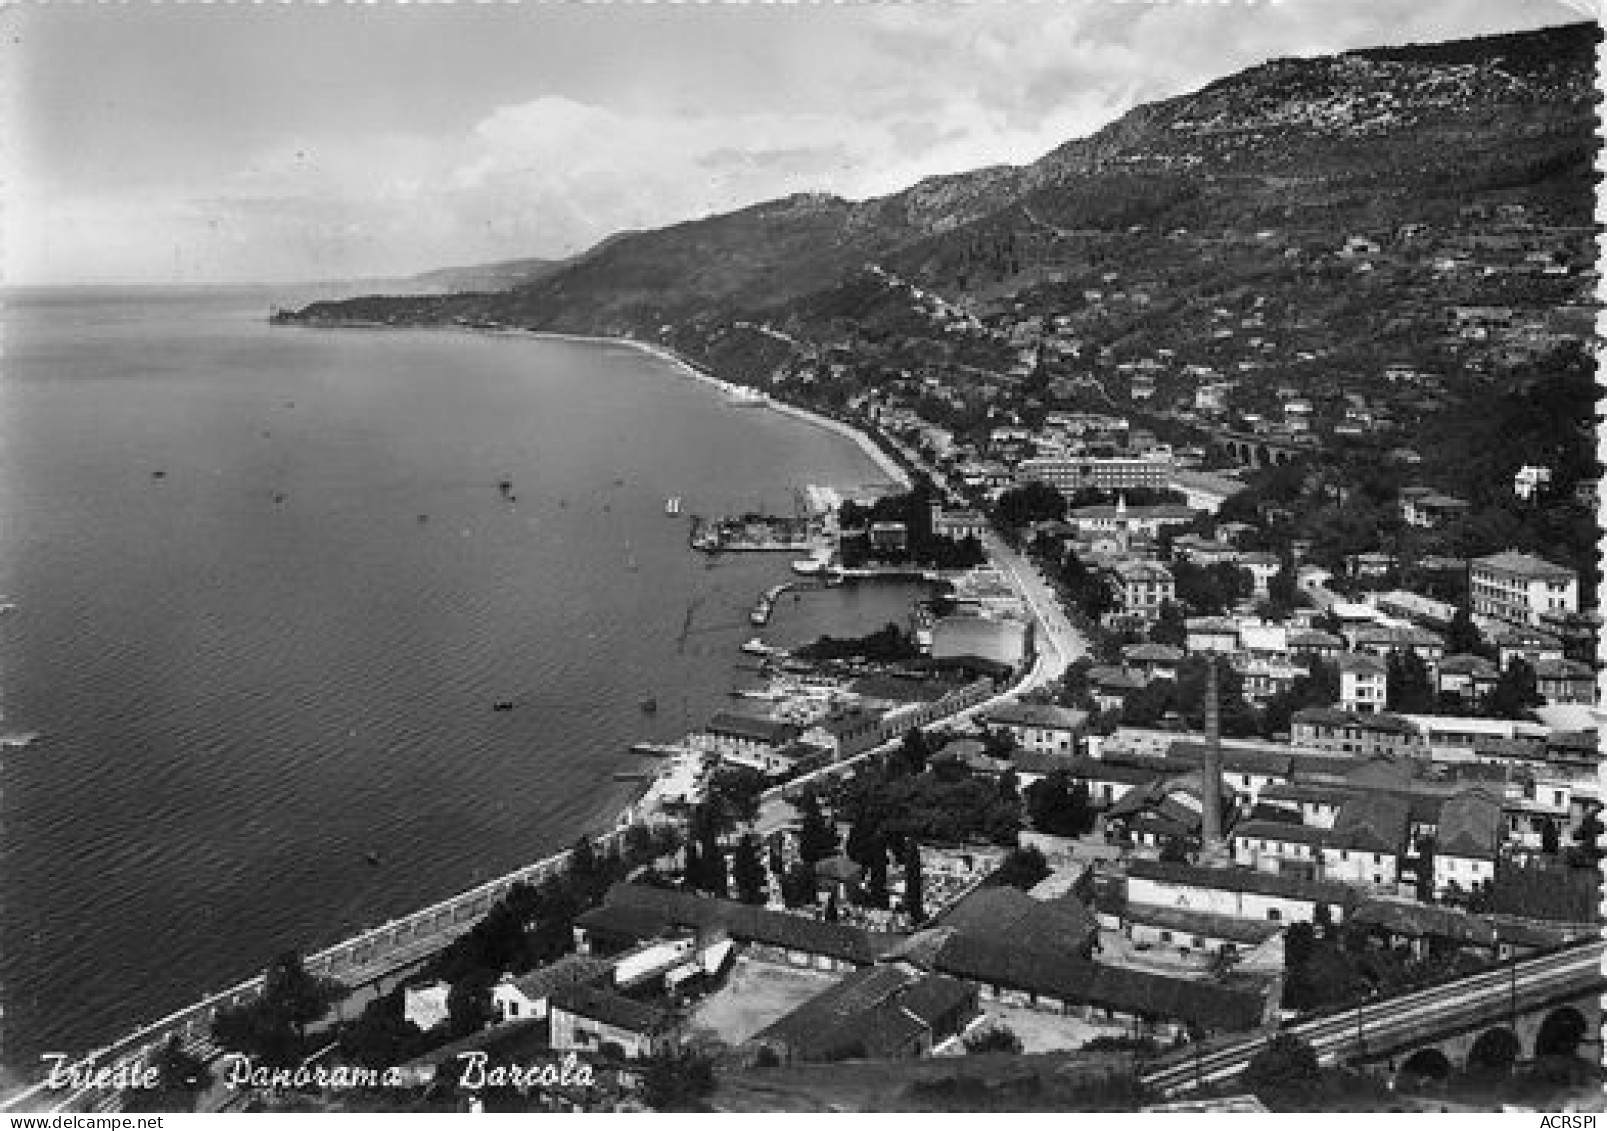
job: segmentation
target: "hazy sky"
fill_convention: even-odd
[[[796,191],[824,190],[855,198],[896,190],[928,174],[1034,159],[1067,139],[1088,134],[1137,103],[1182,92],[1267,58],[1510,30],[1581,19],[1583,0],[1234,0],[1223,2],[912,3],[871,6],[764,4],[155,5],[135,0],[123,6],[28,4],[3,11],[3,262],[8,282],[297,280],[407,274],[439,266],[572,253],[621,228],[661,225]]]

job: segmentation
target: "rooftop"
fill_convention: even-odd
[[[754,906],[627,882],[610,888],[602,905],[580,916],[576,925],[586,928],[600,927],[639,938],[650,938],[676,927],[725,930],[732,938],[778,946],[863,964],[872,962],[888,937],[846,924],[828,922]]]
[[[1078,730],[1087,722],[1088,712],[1053,705],[1026,703],[1007,703],[995,708],[991,708],[979,717],[984,723],[1009,726],[1016,725],[1051,729]]]
[[[731,712],[718,712],[703,728],[707,733],[734,737],[776,745],[784,744],[797,736],[799,729],[795,724],[776,719],[771,719]]]
[[[1577,575],[1574,570],[1555,564],[1533,555],[1512,550],[1507,550],[1495,554],[1473,559],[1470,564],[1473,569],[1506,574],[1528,579],[1565,581],[1576,579]]]
[[[1320,903],[1347,905],[1354,897],[1353,889],[1343,884],[1241,868],[1206,868],[1187,864],[1133,859],[1128,866],[1129,877],[1207,890],[1240,891]]]
[[[672,1017],[662,1010],[619,994],[584,985],[572,984],[555,989],[549,1000],[551,1010],[560,1010],[632,1032],[645,1034],[664,1031],[672,1025]]]
[[[1075,952],[1098,933],[1098,922],[1081,902],[1072,897],[1047,902],[1036,900],[1014,887],[985,886],[976,889],[945,911],[935,923],[939,926],[952,927],[962,934],[995,939],[1015,945],[1043,950]]]

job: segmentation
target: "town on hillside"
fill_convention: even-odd
[[[649,340],[738,385],[861,430],[908,471],[909,488],[855,498],[813,492],[808,516],[711,519],[686,552],[791,551],[793,586],[914,581],[923,591],[903,622],[785,650],[763,640],[768,608],[789,586],[755,595],[752,686],[675,742],[641,747],[650,783],[618,828],[454,927],[449,940],[354,984],[288,954],[258,997],[220,1010],[207,1034],[169,1053],[203,1070],[225,1051],[400,1071],[403,1084],[363,1093],[364,1109],[948,1110],[1459,1110],[1601,1102],[1601,797],[1594,358],[1595,229],[1585,141],[1565,119],[1459,177],[1354,156],[1409,152],[1413,106],[1509,106],[1484,62],[1443,62],[1429,48],[1258,68],[1256,120],[1226,85],[1169,105],[1166,139],[881,254],[818,289],[758,308],[647,305],[586,328]],[[387,301],[374,319],[538,326],[538,286],[509,296]],[[1523,114],[1578,101],[1578,71],[1503,46],[1527,82]],[[473,1067],[572,1055],[596,1082],[472,1078]],[[202,1106],[239,1096],[192,1086]]]

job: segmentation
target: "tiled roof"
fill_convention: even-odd
[[[1296,711],[1292,717],[1292,722],[1324,726],[1350,727],[1364,730],[1411,735],[1416,733],[1416,728],[1409,722],[1399,716],[1385,712],[1367,714],[1330,707],[1308,707]],[[1363,657],[1370,659],[1382,669],[1382,662],[1372,657]]]
[[[1405,799],[1391,794],[1367,791],[1352,797],[1342,805],[1335,819],[1336,842],[1348,848],[1377,852],[1401,853],[1406,848],[1409,832],[1410,805]]]
[[[1242,868],[1204,868],[1186,864],[1143,860],[1135,860],[1128,863],[1129,878],[1140,878],[1209,890],[1228,890],[1253,893],[1319,903],[1346,904],[1354,898],[1353,889],[1343,884],[1306,879],[1295,876],[1263,872]]]
[[[1122,910],[1122,917],[1130,922],[1202,937],[1222,939],[1239,944],[1257,945],[1281,931],[1284,924],[1269,921],[1251,920],[1175,907],[1128,903]]]
[[[1098,932],[1098,924],[1094,916],[1075,898],[1042,902],[1013,887],[983,886],[961,899],[942,914],[935,925],[952,927],[962,934],[994,938],[1030,948],[1076,951]]]
[[[798,734],[798,726],[785,721],[729,712],[719,712],[707,723],[704,729],[711,734],[727,735],[777,745],[787,742]]]
[[[1097,665],[1088,669],[1087,676],[1088,683],[1097,688],[1109,690],[1134,690],[1147,686],[1148,680],[1142,675],[1129,672],[1122,668],[1102,665]]]
[[[1250,820],[1237,825],[1232,831],[1230,839],[1250,841],[1273,840],[1289,843],[1323,845],[1332,842],[1331,830],[1311,826],[1264,820]]]
[[[673,1019],[664,1011],[618,994],[579,984],[572,984],[555,989],[549,1000],[550,1008],[560,1010],[632,1032],[643,1034],[662,1032],[670,1027]]]
[[[1377,657],[1367,654],[1346,652],[1339,655],[1335,661],[1341,672],[1347,672],[1365,675],[1384,675],[1388,672],[1385,663]]]
[[[989,725],[1014,725],[1073,730],[1080,728],[1088,719],[1088,712],[1051,705],[1024,703],[1008,703],[980,715],[980,720]]]
[[[1142,785],[1158,780],[1166,771],[1163,765],[1152,761],[1148,764],[1140,764],[1135,761],[1078,757],[1066,764],[1074,777],[1091,781],[1106,781],[1123,784]]]
[[[1440,674],[1461,674],[1494,679],[1498,674],[1496,666],[1486,658],[1473,654],[1462,653],[1444,657],[1437,665]]]
[[[1352,913],[1349,921],[1359,925],[1376,927],[1393,934],[1409,937],[1438,937],[1484,946],[1494,946],[1497,932],[1487,923],[1456,909],[1404,900],[1389,900],[1373,899],[1363,904]]]
[[[1074,956],[1041,951],[949,933],[946,937],[931,938],[900,956],[913,961],[916,953],[927,955],[933,967],[953,977],[1060,998],[1064,1001],[1089,1004],[1131,1014],[1175,1019],[1211,1030],[1237,1031],[1252,1028],[1261,1021],[1265,1000],[1259,991],[1233,989],[1206,982],[1165,976],[1099,964]]]
[[[513,979],[512,985],[533,1002],[547,997],[558,988],[571,984],[596,982],[606,977],[612,969],[613,963],[604,959],[578,954],[570,954],[545,967],[534,970]]]
[[[1020,749],[1012,753],[1011,764],[1018,773],[1028,773],[1046,776],[1058,769],[1072,770],[1079,762],[1078,756],[1066,751],[1027,749]]]
[[[1182,660],[1185,654],[1183,650],[1172,646],[1151,642],[1142,642],[1123,647],[1123,657],[1125,661],[1144,663],[1152,662],[1159,663],[1174,663]]]
[[[1291,772],[1292,761],[1290,748],[1269,744],[1266,748],[1222,747],[1221,755],[1224,772],[1261,774],[1286,776]],[[1168,761],[1177,761],[1195,769],[1204,763],[1205,746],[1203,742],[1188,740],[1173,741],[1167,752]]]
[[[1501,838],[1502,805],[1500,799],[1482,788],[1468,790],[1446,800],[1441,808],[1435,851],[1437,855],[1494,860]]]
[[[1485,569],[1530,578],[1557,580],[1572,579],[1577,576],[1573,570],[1547,561],[1533,555],[1508,550],[1495,554],[1473,559],[1470,564],[1473,569]]]
[[[672,927],[723,928],[734,939],[759,943],[866,964],[875,959],[887,937],[854,926],[817,920],[749,905],[637,884],[616,884],[608,893],[602,906],[577,918],[577,926],[588,927],[605,920],[602,915],[618,915],[623,908],[637,938],[651,938]]]

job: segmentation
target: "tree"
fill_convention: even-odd
[[[1058,767],[1026,789],[1028,813],[1035,829],[1053,835],[1075,837],[1085,835],[1095,827],[1096,815],[1091,804],[1086,782],[1072,777],[1070,771],[1063,767]]]
[[[1486,701],[1484,710],[1488,716],[1497,718],[1520,719],[1526,717],[1530,709],[1544,704],[1545,700],[1539,693],[1535,669],[1522,657],[1515,657],[1501,675]]]
[[[760,841],[754,833],[747,833],[740,838],[733,854],[732,875],[740,902],[761,906],[767,902],[766,874],[761,855]]]
[[[1298,586],[1297,572],[1292,558],[1285,556],[1281,561],[1279,571],[1270,578],[1268,584],[1268,605],[1274,619],[1282,621],[1287,618],[1291,612],[1301,604],[1302,596]]]
[[[837,891],[833,888],[828,897],[823,913],[823,919],[827,922],[838,922],[840,918]]]
[[[368,1003],[358,1018],[342,1026],[339,1036],[340,1052],[353,1063],[365,1067],[382,1068],[403,1063],[418,1055],[433,1037],[427,1038],[414,1023],[405,1018],[404,990],[399,988]]]
[[[788,869],[781,882],[783,901],[788,908],[794,909],[815,905],[817,901],[817,885],[815,872],[812,866],[800,860],[794,862]]]
[[[1001,494],[993,510],[1002,525],[1009,527],[1022,527],[1039,522],[1065,519],[1066,501],[1059,491],[1045,483],[1034,481],[1008,490]]]
[[[1386,706],[1389,711],[1408,714],[1431,714],[1438,706],[1437,688],[1426,664],[1414,651],[1393,649],[1387,659],[1387,695]]]
[[[925,733],[919,728],[915,728],[906,733],[900,744],[889,758],[889,769],[894,776],[917,776],[925,772],[932,752],[931,744]]]
[[[494,1016],[491,1001],[491,989],[500,976],[492,970],[481,969],[472,971],[452,984],[447,999],[449,1036],[453,1039],[458,1039],[481,1031],[493,1022]]]
[[[1556,823],[1548,817],[1543,823],[1541,830],[1541,843],[1542,851],[1545,855],[1554,856],[1560,851],[1560,834]]]
[[[288,951],[275,958],[265,971],[263,989],[257,998],[234,1008],[221,1010],[213,1020],[214,1037],[223,1048],[244,1053],[273,1067],[295,1063],[304,1049],[307,1027],[324,1016],[348,992],[339,982],[306,971],[299,952]]]
[[[1173,863],[1188,863],[1192,846],[1187,838],[1180,836],[1171,836],[1166,838],[1161,848],[1159,858],[1162,862]]]
[[[724,899],[729,898],[729,869],[724,850],[716,843],[704,858],[704,865],[706,880],[706,891],[718,898]]]
[[[887,909],[889,902],[888,877],[888,861],[885,851],[873,860],[867,871],[863,895],[863,901],[866,906],[882,909]]]
[[[812,865],[835,854],[838,847],[838,834],[822,813],[820,800],[813,790],[807,790],[798,801],[798,808],[801,816],[798,843],[799,856],[805,863]]]
[[[721,833],[731,831],[739,824],[750,825],[757,819],[765,784],[763,776],[758,770],[743,766],[720,766],[710,780],[706,802],[712,804]]]
[[[1461,605],[1457,609],[1447,628],[1445,643],[1446,655],[1469,654],[1482,654],[1484,649],[1483,637],[1473,622],[1467,605]]]
[[[1179,648],[1185,647],[1187,637],[1186,618],[1182,606],[1173,601],[1167,601],[1162,604],[1156,623],[1150,628],[1149,637],[1152,642]]]
[[[1318,1086],[1321,1077],[1316,1053],[1308,1043],[1294,1034],[1285,1032],[1275,1035],[1251,1059],[1241,1076],[1241,1084],[1253,1091],[1305,1091]]]
[[[1599,836],[1607,830],[1602,821],[1599,810],[1593,810],[1584,817],[1573,836],[1578,848],[1575,855],[1584,863],[1593,867],[1601,857],[1602,853],[1598,845]]]
[[[1036,847],[1029,845],[1013,849],[1003,858],[999,867],[985,881],[986,886],[1007,886],[1028,891],[1052,873],[1043,855]]]
[[[923,884],[922,869],[918,842],[912,838],[906,842],[903,864],[905,885],[904,900],[904,909],[913,925],[919,925],[925,918],[923,899]]]
[[[150,1065],[157,1070],[156,1088],[133,1088],[123,1094],[122,1110],[132,1112],[192,1112],[198,1098],[213,1084],[214,1076],[203,1061],[185,1050],[177,1034],[172,1034]]]
[[[714,1090],[715,1084],[712,1062],[707,1056],[695,1053],[682,1054],[659,1054],[649,1059],[642,1074],[641,1099],[653,1110],[663,1112],[696,1110],[696,1100]]]

